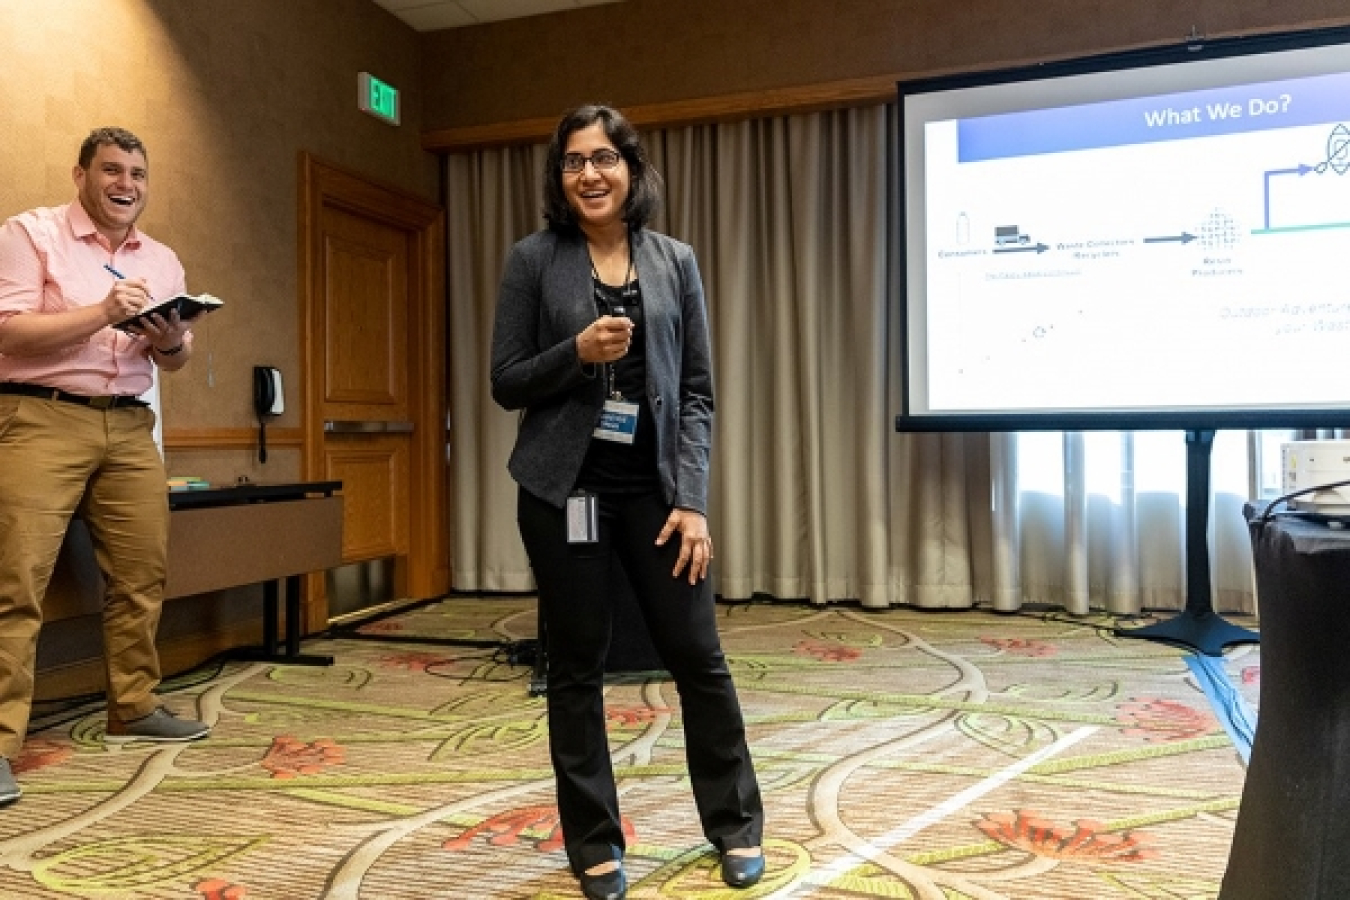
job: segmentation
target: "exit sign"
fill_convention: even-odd
[[[364,71],[358,74],[358,109],[391,124],[396,125],[400,124],[400,111],[399,90]]]

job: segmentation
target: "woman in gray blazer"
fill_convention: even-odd
[[[706,517],[714,403],[707,313],[697,263],[689,246],[644,227],[658,207],[661,184],[629,122],[612,107],[583,106],[562,117],[548,149],[545,174],[546,229],[517,242],[507,261],[496,312],[491,361],[492,396],[503,408],[525,410],[508,467],[519,486],[518,523],[539,591],[546,637],[550,747],[567,858],[588,899],[615,900],[625,897],[624,838],[606,736],[602,683],[611,630],[611,567],[616,559],[628,575],[651,637],[680,694],[690,776],[704,833],[721,855],[721,877],[734,888],[754,885],[763,875],[763,809],[735,689],[720,646],[712,590],[706,578],[714,553]]]

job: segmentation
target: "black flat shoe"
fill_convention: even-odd
[[[621,866],[611,871],[594,875],[583,872],[579,875],[580,883],[584,896],[589,900],[625,900],[627,886],[625,872]]]
[[[728,853],[723,854],[721,860],[721,875],[724,882],[729,886],[735,888],[747,888],[759,882],[765,871],[765,858],[762,851],[756,856],[735,855]]]

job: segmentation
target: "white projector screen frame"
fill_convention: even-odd
[[[1350,28],[1208,42],[1016,69],[899,84],[901,269],[905,389],[896,428],[903,431],[1282,428],[1350,426]]]

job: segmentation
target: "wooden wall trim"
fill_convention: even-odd
[[[735,93],[727,95],[622,107],[626,117],[639,128],[666,128],[743,120],[751,118],[807,113],[884,103],[897,98],[896,83],[917,79],[1028,66],[1068,59],[1063,55],[993,61],[984,65],[905,72],[797,86]],[[433,153],[465,152],[491,147],[548,141],[557,122],[557,116],[427,130],[422,134],[422,148]],[[1350,19],[1339,17],[1306,23],[1295,29],[1285,26],[1210,33],[1203,37],[1208,41],[1346,26]],[[1154,41],[1088,49],[1072,58],[1129,52],[1178,45],[1176,40]]]
[[[258,441],[257,430],[248,428],[203,428],[199,429],[166,429],[163,435],[163,446],[166,451],[192,451],[254,446]],[[269,446],[290,447],[303,447],[303,431],[299,428],[268,428],[267,439]]]
[[[624,107],[623,112],[633,124],[641,128],[675,127],[737,120],[762,116],[795,114],[881,103],[895,98],[897,81],[914,76],[888,75],[832,82],[826,84],[738,93],[722,96]],[[495,146],[542,142],[550,137],[558,120],[556,116],[490,124],[439,129],[423,133],[423,149],[437,153],[460,152]]]

